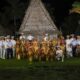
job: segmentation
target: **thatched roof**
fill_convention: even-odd
[[[24,18],[21,26],[19,32],[24,32],[26,34],[30,33],[35,34],[49,33],[50,34],[57,33],[58,31],[57,27],[56,26],[52,20],[48,12],[45,8],[42,2],[40,1],[42,0],[31,0],[30,4],[27,10],[26,10]]]

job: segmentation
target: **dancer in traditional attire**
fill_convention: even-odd
[[[19,39],[17,37],[15,49],[16,49],[16,57],[19,61],[21,58],[21,43]]]
[[[21,46],[20,44],[21,50],[21,57],[24,58],[26,57],[26,53],[25,44],[25,39],[22,39],[21,42]]]
[[[43,39],[41,43],[41,57],[46,59],[47,62],[49,58],[48,56],[49,48],[49,43]]]
[[[39,46],[37,38],[36,40],[35,38],[32,42],[33,49],[34,59],[37,59],[38,61],[39,51]]]
[[[49,52],[49,60],[52,61],[53,61],[54,57],[55,59],[56,50],[56,46],[54,46],[53,41],[52,39],[50,42],[49,40],[49,49],[50,47]]]
[[[31,63],[33,59],[33,48],[32,50],[33,47],[31,42],[29,42],[27,50],[27,54],[29,62]]]

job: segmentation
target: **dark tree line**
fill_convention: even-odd
[[[49,12],[52,18],[55,22],[59,30],[61,30],[64,35],[75,33],[73,34],[80,34],[79,31],[80,33],[80,27],[79,29],[80,25],[79,22],[80,24],[79,19],[80,21],[80,14],[76,13],[70,13],[70,10],[74,7],[72,6],[75,2],[76,1],[80,3],[80,1],[78,0],[43,0],[45,4],[46,5]],[[48,1],[46,4],[45,1]]]
[[[58,29],[60,29],[64,32],[62,33],[68,34],[66,33],[74,32],[76,27],[75,26],[77,23],[78,26],[77,22],[75,23],[73,20],[74,18],[74,20],[78,20],[76,19],[78,18],[75,19],[76,15],[78,14],[69,14],[69,10],[72,8],[72,4],[73,4],[75,0],[42,0],[42,1],[44,4],[46,8],[50,14],[56,25],[57,25]],[[17,31],[18,31],[19,28],[23,19],[25,12],[25,11],[27,8],[30,2],[30,0],[0,0],[0,25],[7,30],[11,31],[11,33],[13,33]],[[72,27],[73,27],[73,29],[69,28]],[[75,24],[70,24],[73,23]],[[78,17],[80,15],[77,16]]]
[[[10,33],[14,33],[14,32],[18,31],[19,28],[22,20],[25,13],[25,11],[28,5],[30,0],[0,0],[0,26],[1,24],[4,28],[9,29],[7,30],[12,32]]]

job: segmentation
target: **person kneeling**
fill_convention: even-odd
[[[64,56],[63,51],[59,46],[56,51],[56,58],[59,62],[60,59],[63,63],[64,59]]]

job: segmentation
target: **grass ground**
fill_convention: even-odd
[[[72,59],[67,59],[63,62],[58,61],[48,62],[34,62],[30,63],[26,60],[14,60],[16,59],[12,60],[0,60],[0,80],[80,80],[80,58],[74,58]]]

